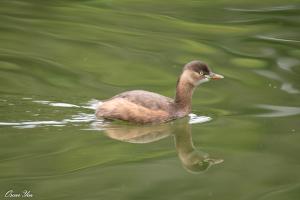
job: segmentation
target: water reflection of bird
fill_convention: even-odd
[[[131,126],[119,124],[112,124],[107,126],[103,128],[101,124],[99,125],[102,131],[103,129],[106,135],[111,138],[117,140],[125,142],[142,144],[154,142],[165,138],[169,136],[173,136],[175,141],[175,145],[177,152],[179,158],[182,164],[187,171],[196,173],[199,172],[204,171],[213,165],[218,164],[224,161],[221,159],[216,159],[210,158],[209,154],[198,150],[194,147],[191,132],[191,128],[185,119],[183,119],[171,124],[169,123],[155,125],[139,126]]]
[[[170,98],[160,95],[159,94],[141,90],[135,90],[121,93],[102,103],[96,110],[96,115],[98,118],[111,119],[115,119],[144,124],[145,123],[159,123],[168,121],[188,115],[191,111],[191,107],[192,95],[195,88],[202,83],[209,81],[211,79],[215,80],[223,78],[223,76],[213,73],[206,64],[200,61],[192,61],[184,66],[183,70],[178,80],[176,90],[176,95],[174,100]]]

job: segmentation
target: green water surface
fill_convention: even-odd
[[[300,1],[287,0],[245,1],[240,0],[202,1],[182,0],[118,0],[0,0],[0,199],[21,199],[4,196],[7,192],[20,193],[27,189],[34,196],[23,199],[54,200],[58,199],[83,200],[93,199],[108,200],[196,200],[200,199],[243,200],[300,200]],[[204,60],[215,72],[226,76],[223,80],[203,84],[194,92],[192,112],[196,115],[196,121],[186,118],[162,125],[142,126],[105,122],[95,119],[93,107],[98,100],[103,100],[123,91],[135,89],[142,89],[173,97],[177,78],[184,64],[195,59]]]

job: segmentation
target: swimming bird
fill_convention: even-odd
[[[170,98],[156,93],[142,90],[134,90],[121,93],[103,102],[97,107],[96,112],[97,118],[101,118],[113,120],[121,120],[139,124],[157,123],[161,123],[187,116],[191,112],[192,96],[194,91],[197,86],[210,80],[218,80],[224,78],[223,76],[212,72],[206,63],[196,60],[188,63],[184,66],[177,82],[175,99]]]

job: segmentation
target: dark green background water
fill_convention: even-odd
[[[216,1],[185,1],[175,0],[132,1],[94,0],[88,1],[54,0],[50,1],[28,0],[0,0],[0,199],[12,199],[3,197],[8,190],[18,193],[29,189],[34,196],[30,199],[94,199],[115,200],[166,199],[179,200],[188,199],[295,200],[300,198],[300,116],[300,2],[287,0],[247,1],[232,0]],[[115,126],[126,134],[130,133],[149,134],[157,142],[136,144],[110,139],[104,124],[96,128],[92,110],[84,107],[93,99],[106,99],[120,92],[133,89],[143,89],[173,97],[177,77],[184,64],[195,59],[200,59],[208,63],[214,71],[225,76],[222,81],[210,82],[200,86],[193,96],[193,114],[212,117],[209,122],[190,124],[185,120],[180,120],[162,127],[148,127],[147,131],[141,127],[129,127],[123,124]],[[174,142],[174,135],[187,136],[192,133],[195,148],[216,158],[224,159],[223,163],[213,166],[203,173],[191,173],[179,159]],[[152,140],[145,138],[140,141],[147,142]]]

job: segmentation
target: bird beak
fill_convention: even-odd
[[[215,73],[211,73],[210,76],[210,78],[213,80],[217,80],[222,79],[225,77],[223,76]]]

